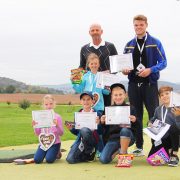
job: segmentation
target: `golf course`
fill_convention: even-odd
[[[13,163],[0,163],[0,170],[1,180],[57,180],[64,180],[68,179],[81,180],[97,180],[101,179],[106,180],[113,180],[120,179],[129,180],[127,179],[140,180],[138,179],[149,180],[180,180],[180,167],[169,167],[166,165],[159,167],[155,167],[150,165],[146,162],[146,158],[150,148],[151,147],[150,138],[144,135],[145,145],[144,143],[145,156],[141,157],[134,157],[132,167],[128,168],[118,168],[114,166],[117,164],[117,156],[112,163],[105,165],[101,164],[97,158],[92,162],[76,164],[74,165],[68,164],[65,159],[70,148],[76,136],[72,135],[64,126],[64,134],[61,139],[62,139],[62,150],[63,150],[61,159],[52,164],[47,164],[44,160],[44,163],[37,165],[35,164],[17,165]],[[18,152],[22,153],[25,152],[33,153],[36,151],[38,143],[38,138],[34,134],[32,126],[31,127],[32,116],[31,114],[32,110],[37,110],[42,109],[41,104],[31,104],[30,108],[24,110],[19,107],[18,108],[18,104],[14,104],[0,103],[0,140],[0,159],[8,158],[19,155]],[[81,108],[79,105],[57,105],[55,111],[61,115],[63,120],[73,121],[74,112]],[[147,114],[145,111],[144,122],[144,126],[146,126],[147,118]],[[130,150],[131,151],[134,147],[131,147]]]

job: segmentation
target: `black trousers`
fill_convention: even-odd
[[[166,149],[167,154],[172,155],[170,154],[169,153],[169,149],[172,149],[172,153],[173,151],[178,152],[179,146],[179,139],[180,131],[177,127],[176,125],[171,125],[170,129],[168,131],[161,140],[162,142],[163,143],[158,146],[155,146],[154,144],[154,140],[150,140],[152,141],[152,146],[150,151],[148,157],[156,152],[161,148],[164,147],[165,151]]]
[[[129,82],[128,89],[128,93],[130,104],[135,107],[137,115],[136,131],[135,132],[136,144],[137,148],[143,148],[143,118],[144,104],[146,108],[148,113],[149,119],[153,117],[156,108],[159,104],[158,92],[158,88],[157,84],[143,83],[137,83]]]

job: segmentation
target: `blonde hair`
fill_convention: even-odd
[[[166,91],[171,91],[169,92],[173,91],[173,88],[169,86],[162,86],[158,89],[160,90],[158,92],[160,97],[161,93],[162,93]]]
[[[136,15],[133,19],[133,22],[136,20],[146,21],[144,22],[147,23],[147,17],[143,15]]]
[[[54,109],[56,105],[56,104],[55,100],[53,96],[49,94],[48,94],[44,96],[42,102],[42,106],[44,106],[45,99],[46,100],[52,100],[54,104]]]
[[[100,60],[98,56],[99,55],[97,55],[94,53],[90,53],[87,58],[86,68],[88,68],[89,64],[91,60],[98,59],[99,64],[100,66]]]

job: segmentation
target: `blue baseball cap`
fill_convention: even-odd
[[[80,101],[82,99],[84,95],[86,95],[90,96],[90,97],[93,101],[93,96],[91,92],[83,92],[80,96]]]

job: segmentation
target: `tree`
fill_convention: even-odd
[[[10,93],[10,94],[15,92],[16,90],[16,88],[12,85],[10,85],[5,88],[5,93]]]

